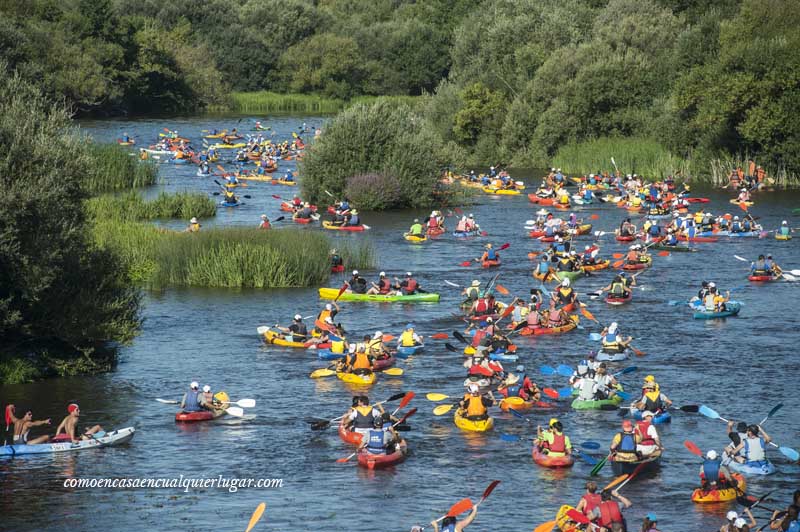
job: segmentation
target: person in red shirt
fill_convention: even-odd
[[[603,529],[613,532],[625,532],[627,529],[625,520],[621,513],[624,508],[629,508],[632,504],[629,500],[615,490],[610,492],[606,491],[601,492],[601,501],[597,508],[593,509],[593,516],[587,516]],[[617,499],[622,503],[623,508],[616,502],[613,498]]]
[[[588,517],[592,513],[594,509],[598,507],[601,501],[601,496],[597,492],[598,485],[593,481],[588,481],[585,486],[586,492],[582,497],[576,507],[576,510],[581,512]]]

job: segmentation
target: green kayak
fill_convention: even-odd
[[[429,302],[439,302],[439,294],[433,293],[419,293],[411,295],[383,295],[361,294],[344,292],[337,298],[341,301],[357,301],[380,302],[401,302],[406,303]],[[339,293],[340,288],[319,288],[319,297],[322,299],[327,299],[331,300],[336,299]]]
[[[585,276],[584,272],[579,270],[580,271],[566,272],[568,271],[554,272],[556,273],[552,276],[561,282],[563,279],[568,278],[571,283],[575,281],[579,278]]]
[[[598,400],[589,400],[587,401],[576,398],[571,405],[573,409],[578,410],[601,409],[605,405],[611,405],[615,406],[622,402],[622,398],[616,395],[610,399]]]
[[[652,244],[650,247],[655,250],[664,250],[672,252],[695,252],[698,250],[695,248],[691,248],[679,245],[677,246],[673,246],[658,244]]]

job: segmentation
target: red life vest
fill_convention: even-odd
[[[603,527],[609,528],[612,523],[622,523],[623,519],[618,504],[614,501],[604,501],[599,504],[600,513],[599,524]]]
[[[391,291],[391,282],[385,277],[379,280],[379,291],[381,294],[385,294]]]
[[[554,433],[553,439],[553,443],[544,442],[544,447],[553,452],[557,452],[562,453],[566,452],[565,437],[563,433],[561,434]]]
[[[417,288],[418,284],[416,280],[412,279],[407,279],[406,284],[405,288],[404,286],[404,291],[410,294],[414,292]]]
[[[489,310],[489,306],[487,298],[481,298],[477,300],[475,307],[475,314],[486,314]]]
[[[503,368],[501,364],[499,362],[491,361],[489,362],[488,363],[488,367],[493,371],[498,374],[503,372]]]
[[[581,498],[586,502],[585,507],[583,511],[586,516],[593,510],[599,506],[602,501],[600,495],[596,493],[587,493]]]
[[[477,330],[475,333],[473,337],[472,343],[472,347],[477,347],[480,345],[480,341],[486,336],[486,332],[483,330]]]
[[[655,440],[650,436],[648,434],[648,430],[652,423],[645,421],[637,421],[637,428],[642,436],[642,440],[639,445],[646,445],[644,446],[652,445],[656,444]]]

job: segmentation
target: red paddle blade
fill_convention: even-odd
[[[619,261],[614,262],[612,266],[615,268],[618,268],[622,266],[624,262],[623,260],[619,260]]]
[[[670,255],[670,252],[665,250],[661,251],[659,251],[658,256],[666,257]]]
[[[454,210],[456,213],[460,215],[464,213],[463,212],[460,208],[456,207]]]
[[[599,219],[599,215],[597,214],[592,214],[590,218],[593,220],[595,220]]]
[[[692,442],[688,440],[684,441],[684,446],[693,454],[699,457],[702,457],[702,452],[697,446],[697,445]]]
[[[415,393],[413,391],[409,391],[403,398],[399,404],[398,409],[399,410],[403,408],[415,397]]]
[[[510,243],[505,243],[499,247],[498,250],[499,251],[501,251],[509,248],[510,247]]]
[[[624,256],[624,254],[620,253],[614,253],[612,256],[613,258],[618,259],[622,259]]]
[[[491,369],[480,366],[479,366],[477,370],[475,370],[485,376],[490,377],[494,375],[494,373]]]
[[[559,395],[557,391],[551,388],[545,388],[543,391],[544,394],[553,399],[558,399]]]
[[[502,315],[500,319],[505,318],[512,313],[515,309],[516,308],[512,305],[509,305],[505,310]]]
[[[473,505],[469,498],[465,498],[453,505],[448,512],[446,517],[454,517],[472,509]]]
[[[572,509],[567,512],[567,515],[571,520],[581,524],[589,524],[591,521],[582,513],[574,509]]]
[[[460,266],[464,267],[468,267],[472,265],[472,261],[465,261],[461,263],[460,262]]]
[[[490,484],[486,489],[483,494],[481,500],[482,501],[486,499],[492,492],[501,481],[499,480],[495,480],[490,483]]]
[[[348,284],[346,281],[340,289],[335,299],[334,298],[334,302],[338,300],[340,296],[344,293],[348,286]]]
[[[499,284],[497,284],[496,283],[495,288],[500,294],[505,295],[509,295],[510,291],[503,286]]]
[[[741,202],[740,201],[739,206],[742,210],[746,212],[748,211],[748,207],[746,203],[745,202]]]
[[[486,231],[482,231],[481,233],[480,231],[480,236],[486,237],[487,235],[488,237],[488,233]]]
[[[281,196],[277,195],[274,195],[273,193],[272,197],[276,199],[282,199]]]
[[[448,339],[449,337],[447,333],[436,333],[430,336],[433,339]]]
[[[592,321],[597,321],[593,314],[587,310],[583,307],[582,306],[579,310],[582,315],[588,319]]]
[[[336,460],[336,463],[344,463],[349,461],[349,457],[343,457],[345,458],[340,458]]]
[[[396,425],[401,424],[416,413],[417,412],[417,408],[413,408],[415,409],[412,409],[401,418],[400,419],[396,424]]]

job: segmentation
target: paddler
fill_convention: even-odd
[[[372,337],[368,342],[366,351],[369,355],[374,357],[378,357],[389,352],[383,342],[383,335],[382,331],[376,331]]]
[[[348,354],[343,361],[343,364],[339,364],[339,371],[356,374],[369,374],[373,372],[374,357],[366,352],[356,350],[356,345],[350,345],[348,349]]]
[[[543,254],[533,273],[534,277],[544,281],[547,281],[554,272],[554,270],[551,265],[549,256],[547,254]]]
[[[379,415],[374,418],[373,427],[364,435],[358,449],[366,449],[369,454],[376,455],[383,455],[387,454],[387,447],[390,445],[394,438],[390,430],[384,429],[383,416]]]
[[[326,323],[326,319],[330,318],[330,322],[332,325],[334,317],[339,313],[340,309],[337,303],[335,301],[326,304],[323,310],[321,310],[314,322],[315,326],[318,331],[326,330],[329,327]]]
[[[597,400],[609,399],[616,395],[616,390],[619,385],[616,379],[613,375],[608,374],[605,362],[601,362],[596,368],[594,378],[595,387],[594,392],[594,399]]]
[[[575,370],[569,379],[569,384],[576,389],[580,389],[584,379],[589,380],[594,380],[594,370],[589,361],[584,359],[579,362]]]
[[[790,227],[788,226],[788,222],[784,220],[781,224],[781,227],[777,230],[777,234],[785,237],[790,235],[791,231]]]
[[[192,217],[189,224],[185,230],[185,232],[195,233],[200,231],[201,225],[196,217]]]
[[[331,264],[331,268],[341,269],[339,268],[343,266],[343,261],[342,257],[338,253],[335,248],[330,250]]]
[[[631,336],[624,338],[618,333],[618,326],[617,322],[612,322],[609,326],[601,331],[601,342],[603,351],[610,353],[617,353],[625,350],[633,339]]]
[[[367,290],[366,294],[377,295],[377,294],[384,295],[389,295],[392,291],[392,284],[390,279],[388,279],[385,272],[381,271],[377,283],[371,283],[372,286]]]
[[[721,460],[715,450],[711,449],[707,453],[700,468],[701,488],[707,492],[716,489],[723,489],[728,487],[737,485],[738,481],[731,476],[729,469],[725,466],[721,465]]]
[[[464,305],[468,304],[472,305],[481,295],[480,284],[481,284],[479,280],[473,280],[469,287],[465,287],[462,291],[461,295],[465,297],[465,299],[462,304]]]
[[[495,261],[499,261],[500,259],[499,253],[494,250],[491,243],[487,243],[485,246],[485,250],[483,254],[479,259],[475,259],[480,262]]]
[[[582,496],[575,509],[588,517],[592,514],[593,510],[598,507],[602,500],[600,495],[597,491],[598,487],[594,481],[588,481],[585,485],[586,493]]]
[[[417,346],[422,344],[422,340],[420,336],[416,334],[413,324],[408,324],[398,340],[398,347],[410,347]]]
[[[642,414],[642,420],[636,422],[636,430],[641,438],[636,447],[638,453],[643,457],[647,457],[660,454],[664,451],[656,428],[652,422],[654,415],[652,411],[644,411]]]
[[[552,297],[556,304],[563,308],[572,305],[578,304],[577,295],[573,288],[570,285],[570,278],[564,278],[561,282],[559,287],[554,291]]]
[[[782,269],[774,262],[771,254],[768,254],[765,261],[767,268],[777,277],[782,274]]]
[[[383,412],[382,405],[370,406],[369,398],[365,395],[354,397],[352,408],[349,413],[345,415],[345,425],[348,429],[358,433],[363,436],[367,435],[374,426],[376,419],[381,419]]]
[[[487,394],[481,394],[479,385],[473,383],[469,385],[468,392],[459,404],[460,410],[460,414],[467,419],[473,421],[488,420],[488,407],[495,405],[495,399],[490,390]]]
[[[99,438],[105,435],[105,433],[99,424],[87,429],[81,435],[79,439],[76,435],[77,433],[77,425],[80,414],[80,409],[77,404],[73,403],[67,406],[68,414],[57,427],[55,439],[62,433],[67,435],[74,444],[82,440]]]
[[[303,207],[299,210],[294,213],[294,218],[303,219],[312,219],[314,214],[309,202],[304,202]]]
[[[238,198],[237,198],[232,190],[227,190],[227,188],[224,192],[224,203],[229,204],[237,204],[238,202]]]
[[[264,229],[266,230],[271,229],[271,226],[268,218],[265,213],[260,216],[261,221],[259,225],[259,229]]]
[[[479,231],[480,227],[479,226],[475,221],[474,219],[474,215],[470,213],[466,221],[466,227],[465,231],[470,232],[475,232]]]
[[[607,530],[613,532],[624,532],[626,528],[625,520],[622,515],[622,510],[632,506],[632,502],[614,490],[610,492],[604,490],[601,493],[601,501],[591,517],[600,528],[600,530]],[[623,509],[617,502],[612,499],[616,498],[623,504]]]
[[[422,237],[424,236],[424,228],[417,218],[415,218],[413,223],[409,230],[408,234],[409,236]]]
[[[666,410],[672,405],[672,401],[665,395],[660,390],[652,375],[647,375],[642,388],[642,395],[639,401],[633,403],[633,407],[638,410],[658,413]]]
[[[355,209],[351,209],[350,214],[346,217],[346,221],[345,225],[351,227],[360,226],[362,222],[361,223],[359,212]]]
[[[354,293],[361,294],[365,294],[367,291],[367,281],[361,277],[358,270],[353,270],[351,279],[347,282],[348,286],[347,291]]]
[[[608,291],[610,295],[616,298],[627,298],[631,292],[630,288],[635,286],[635,277],[628,280],[623,272],[614,277],[611,283],[607,286],[602,288],[600,292]]]
[[[202,387],[202,402],[207,408],[212,409],[214,406],[215,401],[210,385],[207,384]]]
[[[448,516],[441,520],[441,528],[438,521],[432,521],[431,524],[433,528],[433,532],[461,532],[472,523],[477,513],[477,505],[473,505],[471,510],[467,517],[460,521],[454,516]],[[421,532],[422,528],[419,528],[419,532]]]
[[[31,428],[51,424],[51,419],[33,421],[33,415],[31,410],[27,410],[22,418],[15,417],[15,405],[9,404],[6,408],[6,423],[9,424],[9,422],[13,424],[13,445],[33,445],[47,442],[49,439],[49,435],[43,435],[33,439],[29,439],[29,433]]]
[[[561,457],[571,455],[572,446],[569,437],[563,434],[563,427],[561,422],[557,418],[552,418],[549,422],[548,428],[543,430],[541,426],[537,426],[537,436],[535,442],[540,451],[552,457]]]
[[[771,442],[771,438],[760,425],[749,425],[742,441],[731,451],[727,453],[733,455],[733,459],[739,463],[760,462],[766,460],[766,445]]]
[[[303,322],[301,314],[296,314],[294,317],[293,323],[287,328],[277,326],[274,328],[283,333],[282,337],[292,342],[304,342],[307,340],[308,334],[307,326]]]
[[[635,236],[636,232],[636,225],[632,224],[630,218],[626,218],[620,226],[619,231],[619,235],[624,237],[631,236]]]
[[[726,291],[726,296],[723,297],[717,290],[715,283],[711,282],[708,286],[708,292],[704,301],[704,307],[707,311],[716,312],[726,311],[726,307],[725,303],[730,300],[730,291]]]
[[[184,412],[198,412],[207,407],[206,406],[203,396],[199,388],[199,384],[196,380],[190,383],[190,388],[183,396],[180,405],[181,410]]]
[[[406,296],[414,294],[418,292],[423,292],[418,282],[413,277],[412,272],[406,272],[406,277],[403,281],[399,281],[399,279],[395,278],[398,282],[395,287],[401,294]]]
[[[641,434],[635,431],[632,421],[627,419],[622,422],[622,432],[616,434],[613,439],[610,447],[610,451],[614,461],[623,462],[636,462],[640,458],[637,452],[637,446],[641,441]]]

